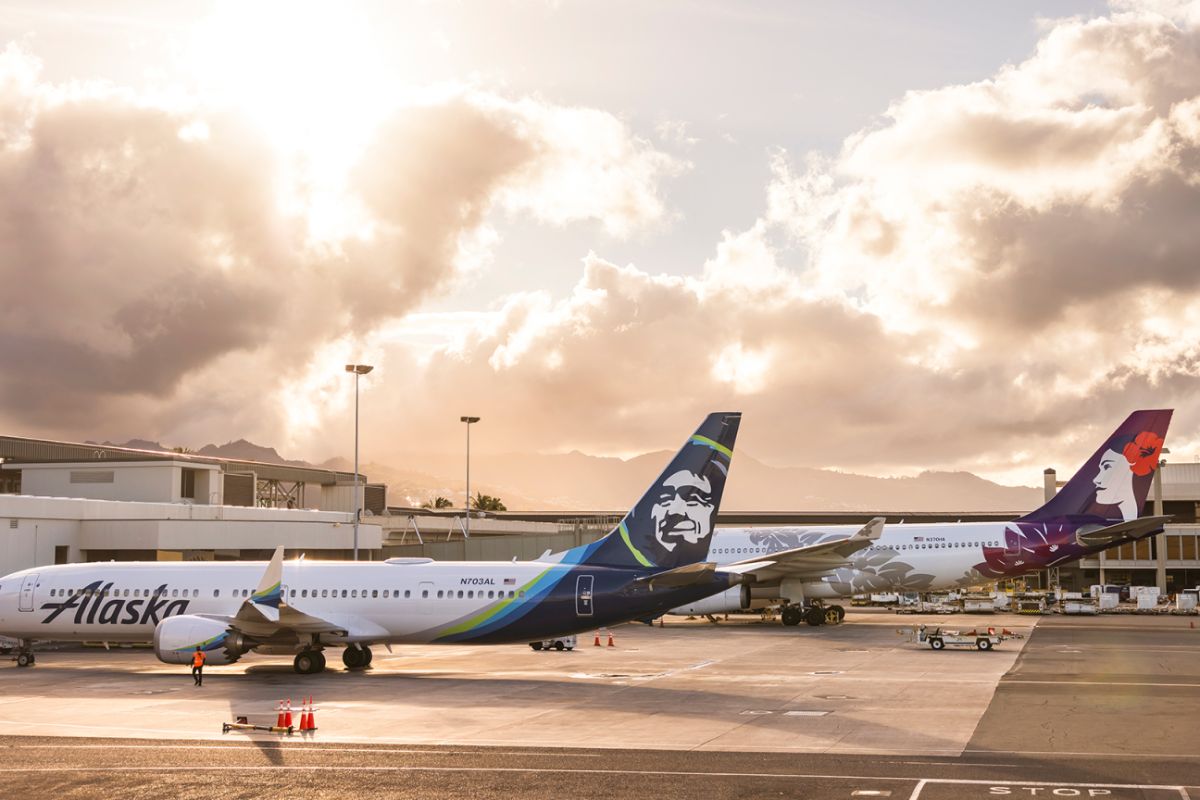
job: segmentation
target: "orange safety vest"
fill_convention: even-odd
[[[196,651],[193,656],[192,665],[194,667],[200,667],[204,665],[206,658],[205,654],[201,651]]]

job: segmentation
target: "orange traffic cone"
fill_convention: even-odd
[[[313,705],[312,699],[310,696],[309,701],[308,726],[307,731],[314,731],[318,729],[315,723],[315,709]]]
[[[292,713],[291,699],[288,698],[285,709],[283,727],[291,728],[293,724]]]
[[[275,726],[281,728],[286,727],[285,721],[283,701],[281,699],[277,706],[278,715],[277,716],[277,725]]]
[[[612,630],[608,630],[607,645],[609,647],[614,647],[615,645],[613,635],[611,631]]]
[[[300,732],[304,732],[308,731],[309,719],[308,698],[303,698],[302,703],[299,730]]]
[[[599,629],[595,632],[594,645],[596,647],[601,647],[600,634]]]

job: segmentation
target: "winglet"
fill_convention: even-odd
[[[278,608],[281,602],[282,594],[281,584],[282,580],[282,566],[284,551],[283,545],[277,547],[257,588],[250,598],[251,602],[261,605]]]
[[[886,520],[887,519],[881,516],[872,518],[866,525],[855,534],[853,538],[865,538],[873,541],[878,539],[882,534]]]

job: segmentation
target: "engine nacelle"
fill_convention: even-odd
[[[161,662],[172,664],[190,664],[198,645],[207,656],[206,664],[216,665],[233,663],[249,648],[241,634],[229,630],[226,625],[218,621],[194,615],[179,615],[165,618],[156,626],[153,639],[155,654]]]
[[[714,615],[732,613],[764,607],[766,602],[756,602],[751,595],[751,588],[747,583],[731,588],[725,591],[673,609],[668,613],[676,615]]]

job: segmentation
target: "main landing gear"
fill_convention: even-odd
[[[786,605],[781,611],[781,621],[786,626],[797,626],[803,621],[810,626],[833,625],[839,624],[844,620],[845,612],[843,607],[835,605],[827,606],[819,604],[814,604],[805,608],[799,605]]]
[[[34,666],[36,662],[35,654],[32,651],[32,642],[29,640],[19,640],[18,645],[18,652],[15,659],[18,667],[25,667]]]
[[[294,663],[294,670],[299,674],[315,674],[323,671],[326,666],[326,659],[323,653],[319,650],[303,650],[295,656]]]
[[[372,653],[369,647],[357,644],[353,644],[346,647],[343,653],[343,662],[348,669],[359,669],[367,667],[371,663],[372,657]]]

